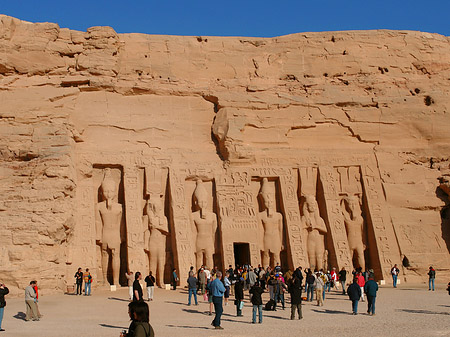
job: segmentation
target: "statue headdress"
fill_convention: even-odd
[[[194,196],[198,203],[199,200],[206,200],[208,195],[206,190],[201,179],[198,179],[196,182],[196,187],[194,191]]]

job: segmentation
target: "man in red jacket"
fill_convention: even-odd
[[[365,279],[361,271],[359,271],[356,276],[358,285],[360,286],[361,290],[361,301],[365,302],[364,301],[364,293]]]

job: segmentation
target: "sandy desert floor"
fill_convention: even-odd
[[[251,307],[247,299],[243,312],[245,317],[236,317],[234,305],[225,306],[222,322],[224,330],[216,331],[210,325],[212,317],[208,315],[209,304],[201,300],[199,306],[187,306],[187,290],[179,288],[175,291],[156,289],[154,301],[149,302],[151,314],[150,319],[157,336],[331,336],[360,336],[364,335],[377,336],[450,336],[450,298],[443,285],[439,285],[435,292],[430,291],[423,285],[412,286],[403,284],[396,289],[388,286],[380,287],[376,304],[376,316],[367,316],[367,302],[360,302],[358,316],[351,315],[351,303],[347,297],[335,291],[327,294],[324,306],[318,307],[315,302],[303,302],[303,320],[290,320],[290,305],[284,310],[264,312],[263,324],[251,325]],[[44,317],[38,322],[24,322],[25,303],[23,299],[7,299],[3,324],[5,332],[1,332],[0,336],[34,337],[47,336],[119,336],[120,332],[128,327],[129,323],[127,312],[127,288],[122,288],[115,292],[103,290],[94,290],[92,296],[54,295],[41,296],[39,307]],[[264,300],[268,300],[268,293],[264,293]]]

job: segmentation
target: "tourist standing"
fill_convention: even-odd
[[[90,296],[91,294],[91,289],[92,277],[90,273],[88,268],[86,268],[86,272],[83,275],[83,277],[85,285],[85,296]]]
[[[128,310],[130,318],[132,321],[129,327],[128,333],[121,332],[120,337],[154,337],[155,335],[154,331],[152,327],[149,323],[149,311],[148,304],[144,302],[131,302],[128,306]]]
[[[41,318],[43,315],[40,313],[38,303],[38,296],[39,298],[38,291],[38,287],[37,282],[36,280],[34,286],[33,284],[33,289],[35,292],[35,294],[36,296],[34,301],[36,306],[36,310],[37,312],[38,318]]]
[[[229,272],[227,271],[224,278],[224,283],[225,289],[226,289],[224,294],[225,302],[225,306],[229,305],[228,304],[228,300],[230,295],[230,289],[231,285],[230,276]]]
[[[250,289],[251,298],[251,302],[253,306],[252,315],[252,323],[255,324],[256,322],[256,311],[258,311],[258,315],[259,319],[258,321],[261,325],[263,319],[262,312],[263,303],[262,300],[262,295],[264,291],[259,285],[259,282],[256,282]]]
[[[243,302],[244,298],[244,279],[245,278],[241,277],[236,281],[235,286],[235,303],[237,311],[237,315],[238,317],[243,316],[242,314],[242,310],[243,304],[241,307],[241,302]]]
[[[189,276],[187,280],[188,286],[188,304],[190,307],[191,303],[191,299],[192,295],[194,296],[195,304],[196,305],[198,305],[197,296],[197,284],[198,282],[196,277],[194,277],[194,275],[193,271],[189,271]]]
[[[133,299],[133,286],[134,278],[133,273],[134,272],[130,271],[129,272],[125,274],[127,280],[127,284],[129,289],[129,300],[132,301]]]
[[[314,294],[314,287],[315,277],[312,271],[310,270],[309,269],[306,278],[307,301],[312,302]]]
[[[212,325],[217,329],[223,329],[221,326],[221,318],[223,311],[223,295],[225,291],[225,288],[221,280],[222,276],[222,271],[217,271],[215,279],[211,282],[210,286],[211,294],[213,298],[213,302],[215,311],[215,317],[213,321],[212,320]]]
[[[397,286],[397,279],[400,271],[397,267],[397,264],[396,264],[392,267],[391,272],[391,273],[393,280],[393,287],[396,288]]]
[[[140,272],[136,272],[135,275],[135,279],[133,283],[133,302],[142,302],[143,300],[143,293],[142,288],[140,284],[140,280],[142,279],[142,276]]]
[[[368,314],[372,316],[375,315],[375,302],[378,289],[378,284],[374,281],[373,276],[369,275],[369,280],[365,283],[364,290],[367,296],[368,306]]]
[[[200,287],[200,291],[203,296],[204,301],[208,300],[207,299],[206,289],[207,279],[206,274],[203,268],[201,268],[199,273],[198,274],[198,279]]]
[[[436,273],[432,266],[430,266],[429,269],[428,273],[429,279],[429,292],[430,290],[434,291],[435,289],[435,279]]]
[[[5,296],[6,295],[9,293],[9,289],[2,283],[0,283],[0,331],[5,331],[2,327],[2,322],[4,313],[4,309],[6,305]]]
[[[76,287],[76,295],[82,295],[82,291],[83,275],[82,268],[78,268],[77,272],[76,272],[74,277],[75,277],[77,289]]]
[[[25,289],[25,295],[26,311],[26,315],[25,320],[28,321],[32,320],[35,321],[39,321],[35,300],[36,299],[36,295],[35,291],[32,287],[38,282],[34,281],[31,281],[29,287],[28,285]]]
[[[358,305],[358,303],[361,297],[361,289],[359,285],[358,286],[358,282],[357,278],[354,278],[353,283],[348,287],[347,292],[348,296],[352,303],[352,311],[353,315],[357,315]]]
[[[341,284],[342,288],[343,295],[345,295],[345,288],[346,278],[347,272],[343,266],[341,270],[339,273],[339,280]]]
[[[319,272],[317,272],[316,275],[315,280],[313,284],[315,291],[317,303],[318,306],[323,306],[323,298],[324,282]]]
[[[282,305],[282,310],[286,309],[285,308],[285,304],[284,293],[286,289],[286,286],[280,274],[276,274],[275,294],[274,299],[275,300],[274,311],[276,311],[276,307],[279,300],[280,301]]]
[[[362,272],[360,270],[356,275],[356,277],[358,281],[358,285],[360,286],[361,290],[361,301],[365,302],[364,293],[365,279]]]
[[[147,289],[147,293],[148,301],[153,301],[155,284],[156,281],[153,275],[152,276],[152,271],[150,271],[148,276],[146,276],[145,280]]]
[[[338,279],[338,275],[336,271],[336,269],[337,268],[333,267],[331,273],[330,273],[332,285],[335,289],[336,291],[340,290],[338,288],[338,282],[337,284]]]
[[[173,285],[173,290],[176,290],[178,279],[179,281],[176,271],[175,267],[172,271],[171,279],[172,287]]]
[[[297,311],[299,320],[300,319],[302,319],[302,310],[301,305],[302,299],[301,295],[302,291],[301,281],[300,280],[296,274],[294,274],[294,277],[288,288],[289,292],[291,295],[291,320],[295,320],[295,311]]]

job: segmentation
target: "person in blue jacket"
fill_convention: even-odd
[[[372,316],[375,315],[375,302],[378,289],[378,284],[374,281],[373,276],[369,276],[369,280],[366,283],[364,287],[364,292],[366,293],[367,297],[368,305],[368,309],[367,313]]]
[[[223,295],[226,290],[224,285],[221,280],[222,276],[222,271],[217,271],[215,279],[211,282],[209,286],[215,311],[215,317],[211,324],[217,329],[223,329],[221,326],[221,318],[223,311]]]

